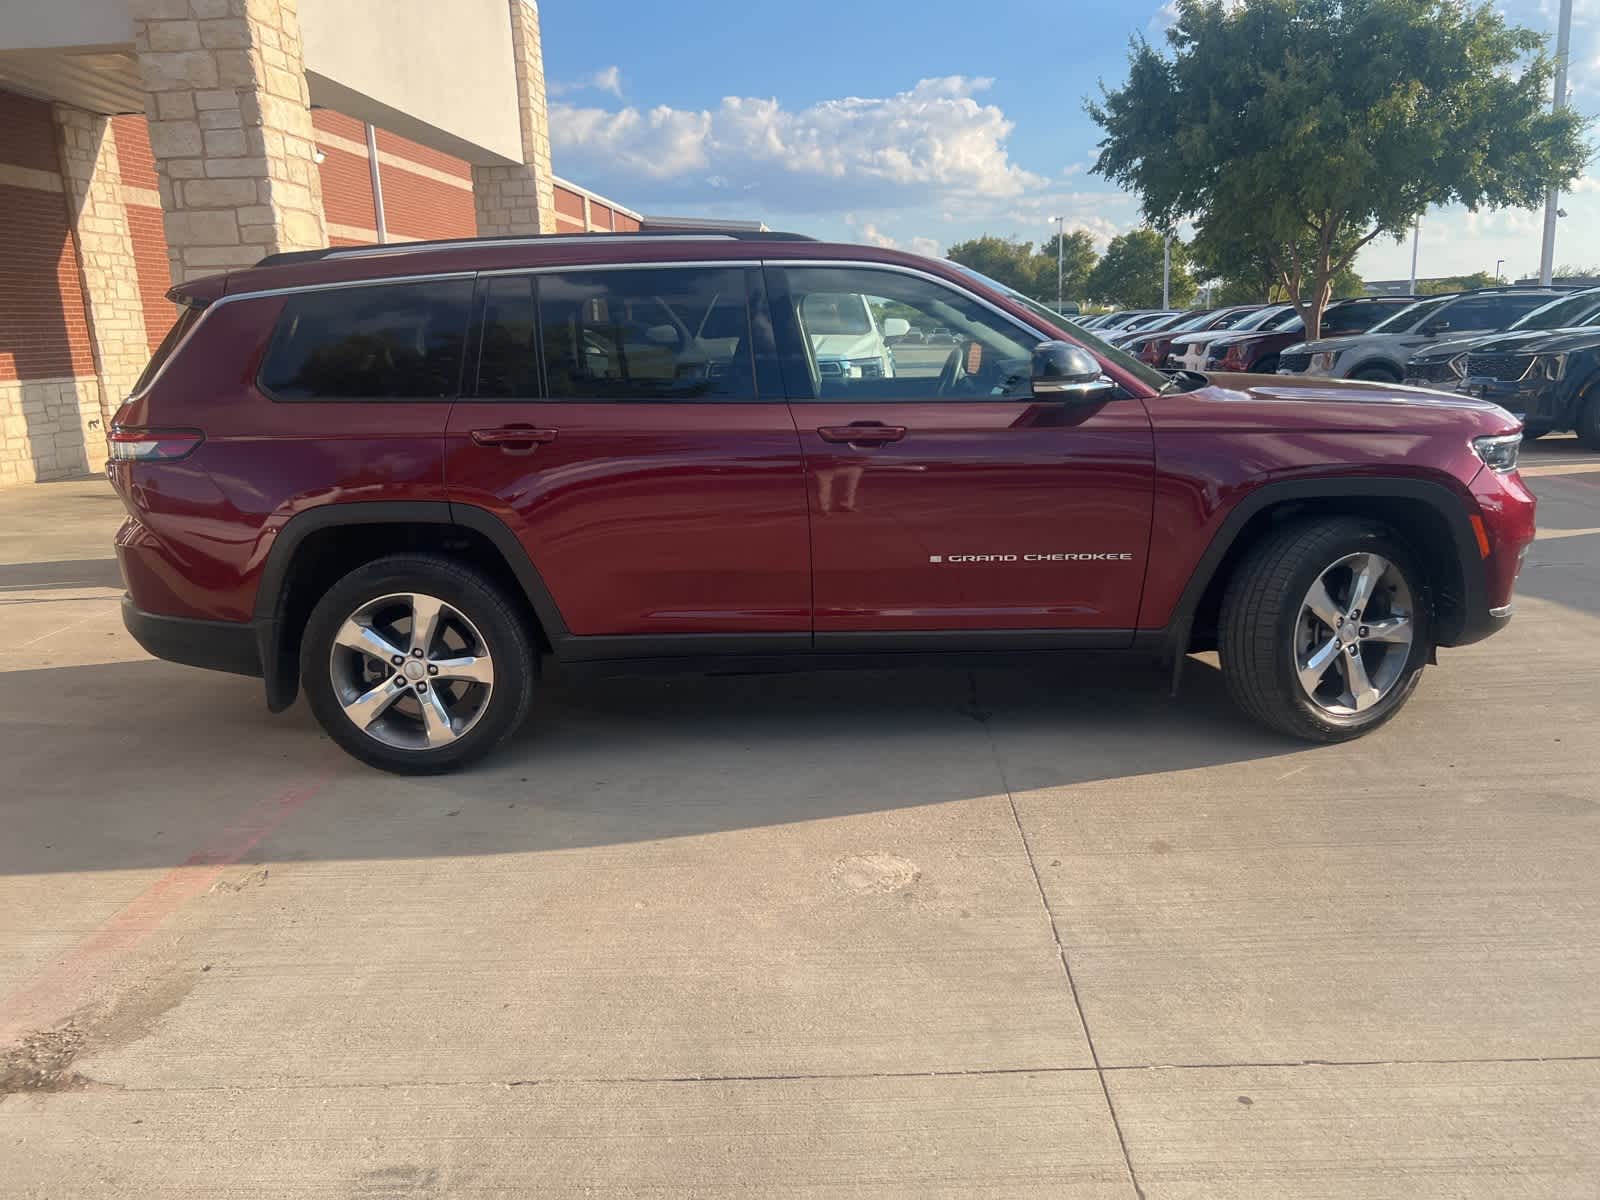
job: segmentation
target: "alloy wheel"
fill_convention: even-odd
[[[1298,615],[1293,650],[1294,669],[1301,688],[1314,705],[1333,717],[1351,717],[1364,713],[1382,701],[1403,680],[1415,636],[1414,599],[1403,572],[1392,561],[1374,553],[1356,553],[1340,558],[1320,574],[1307,592]]]
[[[344,620],[334,638],[330,658],[330,672],[336,699],[351,722],[377,741],[397,749],[430,750],[448,746],[467,734],[485,714],[494,684],[494,667],[487,643],[465,614],[437,597],[416,592],[391,594],[366,602]]]

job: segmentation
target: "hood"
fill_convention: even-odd
[[[815,354],[820,357],[835,358],[851,358],[874,357],[883,353],[878,337],[869,332],[862,334],[835,334],[811,335]]]
[[[1419,334],[1391,333],[1379,334],[1363,333],[1322,339],[1300,343],[1301,347],[1311,353],[1340,352],[1357,346],[1390,345],[1401,345],[1424,342],[1429,340]]]
[[[1427,346],[1418,350],[1412,357],[1412,361],[1424,363],[1443,362],[1456,357],[1461,354],[1478,348],[1487,342],[1499,339],[1524,338],[1530,336],[1541,336],[1543,331],[1520,331],[1514,334],[1496,334],[1452,340]]]
[[[1197,431],[1306,432],[1359,432],[1413,434],[1459,433],[1464,438],[1515,431],[1521,424],[1500,406],[1472,397],[1389,384],[1317,379],[1300,376],[1271,376],[1216,373],[1206,375],[1207,385],[1188,392],[1171,392],[1145,401],[1157,432]]]
[[[1511,334],[1499,334],[1474,340],[1473,352],[1512,352],[1537,354],[1570,352],[1600,347],[1600,328],[1585,327],[1581,328],[1535,331],[1521,331]]]

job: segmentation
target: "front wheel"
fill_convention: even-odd
[[[417,554],[386,557],[356,569],[332,586],[312,610],[302,640],[302,674],[311,710],[334,741],[351,754],[377,768],[404,774],[430,774],[451,770],[485,754],[526,719],[537,662],[524,620],[493,583],[479,573],[443,557]]]
[[[1269,727],[1307,740],[1336,743],[1359,736],[1391,719],[1413,693],[1430,650],[1430,612],[1424,578],[1410,550],[1384,525],[1354,517],[1305,521],[1270,534],[1248,554],[1226,586],[1219,625],[1219,655],[1230,694],[1245,712]]]

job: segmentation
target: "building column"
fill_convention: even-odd
[[[104,437],[113,414],[132,390],[150,355],[133,245],[122,192],[121,171],[110,118],[61,103],[53,106],[70,223],[75,245],[99,390],[96,414],[84,414],[84,444],[92,462],[104,451]]]
[[[298,20],[297,0],[130,0],[152,150],[157,163],[173,282],[252,264],[268,253],[325,247],[327,243]]]
[[[554,192],[541,38],[537,4],[532,0],[509,0],[511,41],[517,87],[523,162],[517,165],[473,166],[473,189],[478,233],[483,236],[555,233]]]

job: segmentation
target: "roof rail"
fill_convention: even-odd
[[[670,229],[619,233],[606,232],[536,235],[511,235],[411,241],[359,246],[332,247],[315,250],[281,252],[267,255],[254,264],[259,267],[335,259],[377,257],[389,255],[491,246],[540,245],[555,243],[662,241],[730,240],[760,242],[811,242],[817,239],[802,234],[772,231]]]

